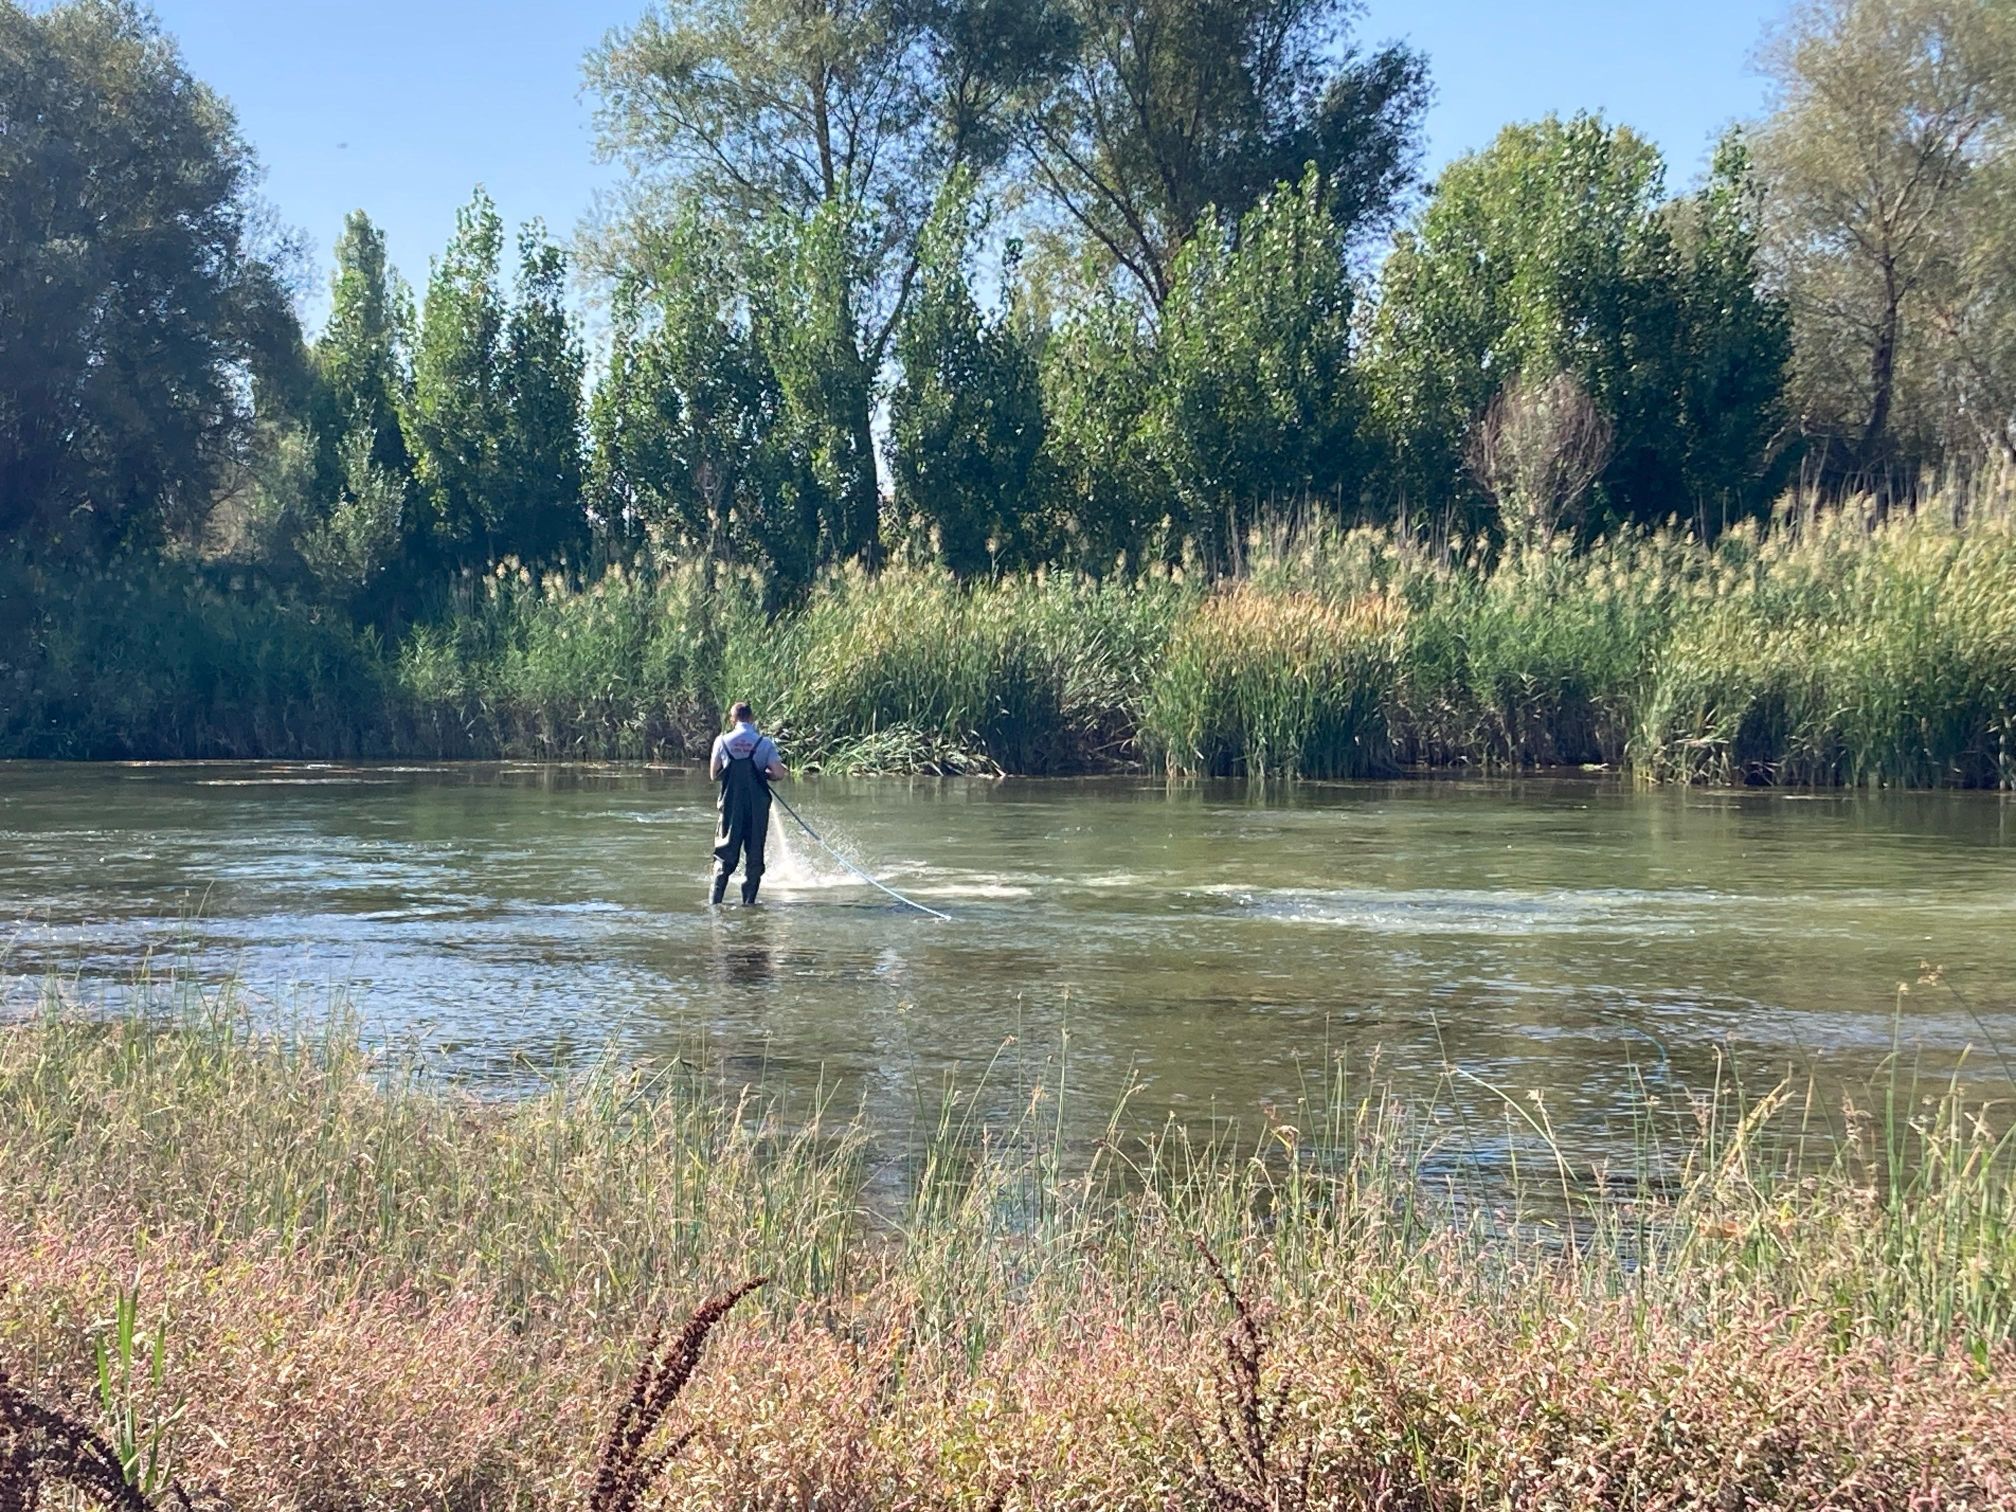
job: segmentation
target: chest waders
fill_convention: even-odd
[[[767,775],[756,767],[753,750],[747,757],[729,754],[719,782],[719,827],[713,852],[715,861],[710,902],[719,904],[739,860],[744,870],[740,896],[745,904],[754,903],[765,867],[764,858],[771,798]]]

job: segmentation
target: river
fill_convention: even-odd
[[[131,1002],[143,974],[192,986],[234,979],[256,1012],[282,1018],[353,1001],[372,1034],[416,1035],[472,1077],[507,1077],[599,1052],[699,1058],[787,1097],[822,1089],[886,1133],[928,1124],[948,1083],[975,1092],[991,1116],[1009,1119],[1042,1083],[1072,1140],[1095,1136],[1131,1085],[1130,1119],[1246,1120],[1292,1108],[1341,1055],[1406,1094],[1428,1095],[1452,1066],[1481,1104],[1542,1093],[1550,1120],[1579,1142],[1618,1141],[1634,1088],[1697,1090],[1732,1065],[1753,1085],[1814,1074],[1832,1099],[1881,1073],[1895,1037],[1915,1075],[1962,1074],[1987,1096],[2009,1090],[1994,1042],[2016,1057],[2016,801],[1980,794],[1853,795],[1637,789],[1611,779],[1550,777],[1296,786],[1267,792],[1135,778],[1088,781],[803,781],[784,791],[857,864],[952,918],[937,923],[856,882],[778,812],[764,907],[709,912],[703,892],[712,788],[693,770],[493,765],[0,764],[0,1008],[29,1013],[54,977],[87,1005]]]

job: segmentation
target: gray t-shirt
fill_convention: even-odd
[[[759,771],[767,771],[771,765],[781,765],[775,744],[769,737],[762,735],[753,723],[741,722],[729,731],[717,737],[712,749],[710,767],[713,760],[725,761],[730,758],[750,757]]]

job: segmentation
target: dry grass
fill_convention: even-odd
[[[1739,1104],[1713,1090],[1646,1134],[1643,1178],[1599,1179],[1565,1159],[1526,1194],[1430,1181],[1431,1121],[1342,1082],[1249,1148],[1193,1148],[1176,1133],[1111,1141],[1072,1167],[1038,1123],[969,1140],[953,1117],[899,1199],[871,1199],[859,1134],[774,1114],[701,1079],[604,1069],[498,1104],[363,1052],[341,1024],[304,1039],[255,1040],[223,1016],[176,1028],[55,1018],[0,1031],[0,1357],[22,1390],[83,1424],[110,1424],[92,1363],[123,1295],[162,1341],[164,1369],[138,1378],[133,1420],[166,1425],[174,1475],[246,1507],[579,1507],[621,1481],[639,1504],[705,1508],[1270,1508],[2016,1507],[2016,1211],[2008,1136],[1954,1095],[1896,1086],[1891,1114],[1844,1113],[1826,1147],[1796,1098]],[[662,1351],[649,1322],[722,1292]],[[727,1277],[775,1278],[731,1315]],[[675,1394],[684,1428],[658,1427]]]

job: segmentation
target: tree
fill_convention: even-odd
[[[817,521],[776,520],[768,466],[779,403],[773,378],[751,335],[742,269],[726,237],[689,208],[657,238],[651,259],[655,274],[648,286],[634,277],[618,283],[609,367],[591,406],[592,455],[588,494],[607,532],[705,554],[708,564],[745,555],[768,563],[772,577],[802,583],[810,574],[810,558],[797,547],[816,535]]]
[[[350,470],[344,457],[353,431],[364,430],[373,466],[402,481],[412,468],[399,417],[410,383],[408,348],[412,317],[410,291],[389,267],[384,235],[362,210],[350,212],[336,246],[330,314],[311,351],[317,386],[313,419],[317,440],[317,481],[324,496],[333,496]]]
[[[1697,194],[1669,205],[1665,216],[1674,241],[1680,302],[1678,425],[1683,444],[1680,467],[1698,529],[1707,536],[1729,522],[1765,513],[1782,489],[1796,454],[1789,442],[1784,395],[1791,358],[1791,315],[1783,299],[1760,284],[1759,227],[1763,203],[1742,135],[1734,132],[1719,145],[1709,178]]]
[[[1006,146],[1002,113],[1057,46],[1042,0],[677,0],[611,38],[587,65],[605,154],[629,161],[638,186],[600,249],[604,270],[652,281],[652,237],[688,203],[722,228],[746,229],[781,283],[771,303],[781,317],[766,341],[802,455],[798,487],[818,491],[822,556],[874,555],[879,511],[873,420],[879,381],[916,270],[916,240],[938,192],[962,166],[992,162]]]
[[[1174,266],[1161,320],[1149,434],[1183,507],[1184,525],[1212,563],[1225,567],[1265,510],[1296,511],[1314,497],[1336,501],[1355,484],[1356,389],[1351,352],[1352,291],[1339,227],[1330,213],[1322,175],[1312,166],[1297,185],[1283,184],[1244,216],[1231,236],[1209,211]]]
[[[806,545],[816,563],[875,558],[879,550],[879,493],[874,434],[868,422],[876,402],[879,362],[859,342],[858,300],[865,282],[864,263],[875,255],[847,202],[832,201],[801,217],[771,219],[752,262],[757,269],[751,316],[756,348],[777,388],[778,404],[772,439],[788,504],[772,518],[805,522],[812,530]]]
[[[332,501],[324,515],[301,534],[298,545],[299,556],[327,595],[357,612],[363,609],[381,579],[396,562],[404,544],[409,479],[379,461],[376,430],[361,420],[341,437],[335,450],[337,471]]]
[[[1022,134],[1035,181],[1069,235],[1158,308],[1174,287],[1177,259],[1213,207],[1228,227],[1278,183],[1299,181],[1308,164],[1317,165],[1331,211],[1348,239],[1363,239],[1387,226],[1413,180],[1428,89],[1424,60],[1397,44],[1362,57],[1349,43],[1358,5],[1348,0],[1063,0],[1079,36],[1074,58],[1040,108],[1028,113]]]
[[[1943,412],[1951,417],[1950,445],[1955,449],[1978,447],[1981,453],[2016,467],[2016,155],[2005,150],[1981,167],[1966,214],[1959,222],[1928,291],[1933,322],[1946,359],[1942,365]]]
[[[406,426],[422,498],[428,554],[445,567],[479,567],[494,559],[507,408],[501,353],[507,314],[500,288],[502,225],[491,199],[479,187],[470,204],[458,212],[456,232],[432,270],[422,312]]]
[[[1034,472],[1043,437],[1042,401],[1034,355],[1012,308],[986,315],[970,288],[971,245],[981,229],[974,211],[969,180],[960,179],[948,189],[922,238],[918,281],[895,343],[902,374],[891,401],[890,436],[897,508],[934,531],[942,561],[962,578],[1035,560],[1037,503]],[[1008,282],[1013,285],[1015,248],[1009,248]]]
[[[197,531],[229,473],[247,457],[257,378],[297,356],[301,342],[274,259],[261,251],[256,162],[224,100],[189,75],[176,49],[146,12],[125,0],[71,0],[41,11],[0,0],[0,531],[0,537],[41,552],[89,556]]]
[[[1105,288],[1067,312],[1042,346],[1038,364],[1046,434],[1039,472],[1051,514],[1062,530],[1068,561],[1094,575],[1138,570],[1153,547],[1151,536],[1173,508],[1166,471],[1153,452],[1149,434],[1149,406],[1154,396],[1155,348],[1138,305]]]
[[[1672,239],[1659,210],[1664,167],[1655,148],[1627,129],[1581,117],[1508,127],[1486,151],[1458,160],[1444,172],[1419,223],[1400,237],[1383,270],[1368,367],[1375,415],[1392,463],[1390,473],[1411,508],[1451,508],[1458,518],[1481,502],[1465,466],[1465,449],[1474,427],[1501,386],[1513,376],[1570,374],[1615,427],[1613,453],[1600,484],[1601,500],[1611,517],[1651,519],[1676,511],[1685,496],[1677,357],[1683,316]]]
[[[1796,321],[1795,395],[1799,419],[1819,456],[1817,472],[1832,484],[1902,490],[1953,446],[2008,434],[2009,373],[1992,332],[2009,330],[2011,286],[2003,277],[2009,224],[2005,187],[2016,82],[2016,11],[2001,0],[1807,0],[1775,36],[1765,57],[1778,86],[1777,108],[1757,132],[1757,155],[1770,206],[1768,242],[1775,276],[1790,298]]]
[[[1550,541],[1564,522],[1573,523],[1574,513],[1608,461],[1613,428],[1572,377],[1559,372],[1547,378],[1516,377],[1498,391],[1474,433],[1468,459],[1479,480],[1497,504],[1507,550],[1522,551]]]
[[[587,542],[588,523],[582,500],[584,427],[583,406],[585,351],[565,302],[567,257],[546,239],[543,226],[536,221],[520,231],[516,296],[503,333],[499,387],[504,410],[498,464],[497,537],[503,550],[528,562],[549,564],[580,555]]]

